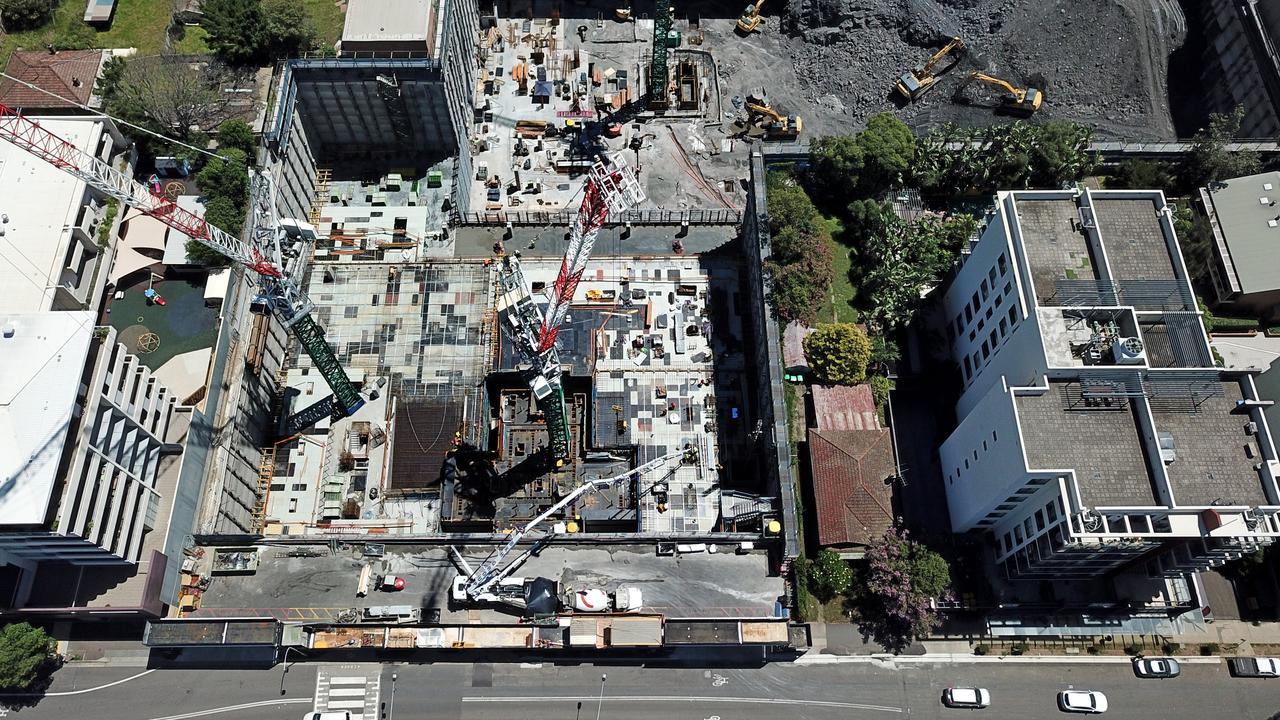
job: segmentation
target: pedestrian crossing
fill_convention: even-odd
[[[314,712],[334,712],[349,711],[351,720],[379,720],[381,666],[340,665],[320,668],[317,677],[314,705]]]

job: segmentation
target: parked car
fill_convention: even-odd
[[[1135,674],[1139,677],[1146,678],[1173,678],[1180,675],[1180,665],[1175,659],[1162,657],[1137,657],[1133,664]]]
[[[351,720],[351,716],[350,711],[342,710],[344,711],[313,712],[309,712],[303,716],[303,720]]]
[[[1233,657],[1228,659],[1229,668],[1232,675],[1238,677],[1258,677],[1269,678],[1280,677],[1280,658],[1258,657]]]
[[[942,702],[946,707],[955,708],[970,708],[974,709],[985,708],[990,705],[990,695],[988,690],[981,688],[965,687],[945,688],[942,698]]]
[[[1060,709],[1065,712],[1096,714],[1104,713],[1108,708],[1108,703],[1104,693],[1097,691],[1075,690],[1068,690],[1058,693],[1058,704]]]

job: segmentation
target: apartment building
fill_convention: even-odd
[[[1280,133],[1280,55],[1277,51],[1277,42],[1280,38],[1280,7],[1272,0],[1209,0],[1198,4],[1199,21],[1207,41],[1201,71],[1201,85],[1205,88],[1209,107],[1218,112],[1230,113],[1240,106],[1244,111],[1240,132],[1241,137],[1268,138]]]
[[[0,286],[6,290],[0,298],[0,311],[25,313],[52,310],[95,309],[101,297],[113,253],[115,227],[102,228],[107,214],[107,198],[75,177],[7,141],[0,141]],[[81,150],[108,161],[125,142],[111,121],[95,117],[62,116],[34,118],[40,125]]]
[[[116,607],[142,607],[146,572],[137,580],[139,565],[162,576],[166,561],[160,551],[167,533],[172,489],[163,487],[162,474],[174,468],[181,446],[172,441],[181,431],[175,422],[176,399],[116,338],[114,329],[94,326],[95,313],[85,311],[27,313],[0,313],[0,476],[0,608],[50,607],[68,611],[89,607],[108,590],[117,590]],[[103,566],[119,569],[87,574],[86,568]]]
[[[952,354],[965,384],[957,405],[958,425],[939,450],[954,532],[991,532],[999,563],[1010,578],[1093,577],[1136,562],[1153,576],[1172,576],[1221,563],[1273,541],[1280,532],[1280,462],[1263,409],[1272,403],[1259,397],[1251,374],[1216,368],[1164,197],[1159,191],[1000,192],[995,215],[942,299]]]
[[[1209,271],[1217,302],[1229,310],[1223,313],[1250,315],[1269,321],[1280,315],[1280,256],[1274,251],[1280,236],[1280,209],[1275,205],[1280,198],[1280,172],[1272,171],[1217,182],[1200,189],[1201,202],[1209,220],[1214,239],[1214,255]]]

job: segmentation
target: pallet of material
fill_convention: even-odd
[[[775,621],[741,621],[740,626],[741,642],[745,644],[771,644],[784,645],[790,643],[790,635],[788,623],[782,619]]]

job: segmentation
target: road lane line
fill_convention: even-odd
[[[716,696],[658,696],[648,695],[642,696],[608,695],[608,699],[615,701],[688,702],[813,706],[847,709],[868,710],[897,713],[902,713],[904,709],[896,707],[832,701]],[[486,703],[576,702],[595,701],[596,695],[580,697],[562,697],[532,696],[514,697],[492,696],[463,697],[461,702]]]
[[[204,716],[224,713],[260,707],[265,707],[275,705],[302,704],[310,704],[314,701],[310,698],[295,698],[291,699],[278,699],[214,708],[175,715],[154,718],[150,720],[187,720]]]

